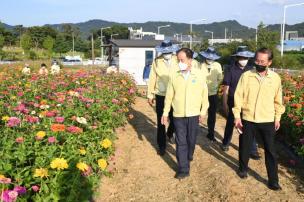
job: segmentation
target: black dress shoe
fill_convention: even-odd
[[[220,145],[220,147],[224,152],[225,150],[225,152],[229,150],[229,146],[227,145]]]
[[[237,173],[240,178],[244,179],[248,177],[248,175],[246,171],[238,171],[238,173]]]
[[[217,140],[213,137],[211,137],[207,136],[208,140],[212,142],[213,143],[217,142]]]
[[[268,183],[268,188],[272,190],[277,191],[282,190],[281,186],[277,183]]]
[[[254,160],[260,160],[261,158],[258,153],[254,153],[256,154],[250,154],[250,158]]]
[[[190,176],[189,173],[177,173],[175,176],[175,178],[180,180]]]
[[[160,156],[164,156],[166,152],[166,150],[164,149],[159,149],[158,153]]]

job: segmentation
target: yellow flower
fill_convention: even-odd
[[[83,172],[87,170],[88,169],[88,165],[86,163],[80,162],[78,163],[77,163],[76,167],[81,171]]]
[[[81,148],[80,147],[79,152],[81,155],[85,155],[86,154],[86,150],[83,148]]]
[[[3,121],[7,122],[8,121],[10,117],[8,116],[3,116],[2,118],[2,122]]]
[[[102,147],[106,149],[111,147],[112,146],[112,142],[107,138],[105,139],[100,143]]]
[[[30,83],[26,83],[25,86],[25,87],[30,88],[31,86],[31,84]]]
[[[98,162],[99,167],[103,170],[105,170],[107,166],[108,165],[106,160],[104,159],[99,159]]]
[[[50,176],[48,174],[48,170],[44,168],[38,168],[40,169],[35,169],[34,177],[38,177],[42,178]]]
[[[16,98],[16,96],[12,96],[11,99],[11,100],[15,100]]]
[[[63,158],[55,158],[51,163],[50,165],[52,169],[63,170],[67,168],[68,168],[68,166],[67,161]]]
[[[0,179],[2,179],[6,178],[4,175],[0,174]]]
[[[40,139],[44,138],[46,136],[46,132],[42,131],[38,131],[40,132],[37,132],[36,137]]]

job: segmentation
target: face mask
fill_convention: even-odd
[[[188,67],[189,66],[185,63],[179,62],[179,64],[178,64],[181,71],[185,71]]]
[[[163,54],[163,58],[166,60],[170,60],[172,56],[172,54]]]
[[[247,65],[248,61],[249,60],[240,60],[237,62],[241,65],[239,66],[245,67]]]
[[[210,65],[215,61],[207,59],[206,58],[206,63]]]
[[[261,65],[255,64],[256,71],[259,72],[264,72],[266,70],[267,66],[263,66]]]

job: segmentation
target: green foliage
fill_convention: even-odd
[[[3,35],[0,35],[0,49],[3,47],[5,38],[4,37]]]
[[[30,35],[28,34],[23,34],[21,37],[21,47],[25,50],[23,51],[28,52],[32,46],[32,40]]]
[[[51,56],[53,49],[55,40],[50,36],[47,36],[43,42],[43,46],[48,52],[50,56]]]

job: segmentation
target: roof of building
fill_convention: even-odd
[[[154,47],[160,44],[161,44],[162,41],[158,40],[135,40],[123,39],[119,39],[117,40],[112,40],[111,43],[119,47]]]

